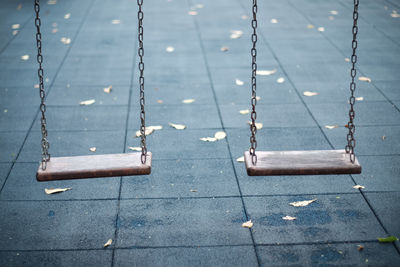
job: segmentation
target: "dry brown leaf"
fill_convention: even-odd
[[[28,59],[29,61],[29,55],[23,55],[22,57],[21,55],[21,60],[27,61]]]
[[[239,113],[243,115],[249,114],[250,111],[247,109],[245,110],[240,110]]]
[[[173,46],[170,46],[166,47],[166,52],[170,52],[168,53],[174,52],[175,48]]]
[[[282,77],[281,77],[277,79],[277,83],[284,83],[285,81],[286,80]]]
[[[145,136],[147,136],[153,133],[154,131],[154,129],[150,129],[146,128],[145,131]],[[139,129],[138,131],[136,131],[135,135],[137,136],[135,137],[139,137],[141,136],[141,132]]]
[[[223,48],[222,46],[220,50],[223,52],[225,52],[229,50],[229,47],[224,46]]]
[[[365,187],[361,185],[356,185],[352,187],[355,189],[364,189]]]
[[[13,24],[11,27],[11,29],[15,30],[20,28],[20,24]]]
[[[240,86],[244,85],[244,82],[238,79],[235,80],[236,85]]]
[[[188,104],[195,102],[195,99],[185,99],[181,101],[183,102],[181,103]]]
[[[366,77],[362,76],[358,78],[358,80],[363,81],[370,83],[371,81],[372,80],[368,77]]]
[[[96,152],[97,148],[96,150],[96,147],[92,147],[88,149],[92,152]]]
[[[314,27],[314,25],[310,24],[308,24],[307,27],[309,29],[313,29]]]
[[[243,34],[243,32],[239,30],[232,30],[231,33],[230,38],[232,39],[236,39],[240,38]]]
[[[216,132],[214,136],[217,140],[221,140],[225,138],[227,135],[226,133],[222,131],[217,131],[219,132]]]
[[[117,25],[121,23],[121,20],[117,19],[115,19],[111,21],[112,24]]]
[[[105,93],[109,93],[107,94],[111,93],[112,89],[112,85],[109,86],[103,89]]]
[[[238,158],[235,160],[238,162],[244,162],[244,156],[242,156]]]
[[[256,71],[256,75],[264,76],[268,76],[273,74],[277,72],[277,69],[272,69],[274,70],[258,70]]]
[[[142,148],[140,147],[132,147],[130,146],[127,148],[133,151],[142,151]]]
[[[362,245],[357,245],[357,250],[360,251],[364,249],[364,246]]]
[[[71,39],[66,37],[62,37],[60,40],[63,44],[67,45],[71,43]]]
[[[310,200],[306,200],[304,201],[292,202],[288,204],[295,207],[302,207],[307,206],[313,202],[317,200],[318,199],[314,199]]]
[[[298,219],[296,217],[286,216],[281,218],[284,220],[289,220],[290,221]]]
[[[309,96],[315,96],[319,94],[320,93],[308,91],[306,91],[302,93],[304,94],[302,95]]]
[[[194,16],[198,14],[198,12],[193,10],[192,10],[188,12],[189,15]]]
[[[326,125],[325,128],[329,129],[333,129],[338,128],[338,125]]]
[[[202,141],[207,142],[214,142],[218,140],[214,137],[203,137],[199,139]]]
[[[359,101],[363,101],[365,99],[362,97],[356,97],[355,100]]]
[[[321,32],[324,32],[325,30],[325,28],[323,27],[318,27],[317,30]]]
[[[247,228],[252,228],[253,226],[253,222],[250,220],[242,224],[242,227]]]
[[[69,19],[71,17],[71,13],[68,13],[64,15],[64,19]]]
[[[88,100],[82,101],[81,100],[80,105],[91,105],[95,103],[96,102],[95,99],[90,99]]]
[[[278,20],[273,18],[273,20],[272,18],[270,22],[273,24],[277,24],[278,22]]]
[[[73,189],[71,188],[49,188],[51,189],[45,188],[45,193],[48,194],[52,194],[64,192]]]
[[[103,247],[105,248],[111,245],[112,243],[112,239],[109,239],[104,245]]]
[[[183,130],[187,127],[186,126],[181,124],[169,123],[170,126],[178,130]]]

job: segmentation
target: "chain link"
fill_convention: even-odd
[[[146,136],[145,131],[146,133],[145,122],[145,109],[144,86],[144,67],[143,58],[144,54],[143,39],[143,17],[144,15],[142,10],[143,0],[137,0],[138,8],[139,6],[138,13],[138,39],[139,43],[138,50],[139,61],[138,66],[140,74],[139,78],[140,94],[140,116],[141,124],[140,128],[141,138],[141,144],[142,152],[141,159],[142,165],[146,163],[147,148],[146,145]]]
[[[42,153],[42,162],[41,166],[42,170],[45,170],[47,166],[47,163],[50,159],[50,155],[48,151],[49,149],[49,143],[47,139],[47,129],[45,111],[46,113],[46,108],[45,101],[46,93],[44,89],[44,72],[42,66],[43,61],[42,48],[42,37],[40,29],[41,25],[40,12],[40,0],[35,0],[34,8],[36,15],[35,21],[36,31],[37,58],[37,61],[39,66],[38,70],[39,86],[39,90],[41,102],[40,104],[41,120],[40,118],[41,124],[41,129],[42,137],[41,141]]]
[[[253,31],[251,38],[252,40],[252,47],[251,51],[252,61],[252,79],[251,77],[252,90],[251,105],[252,105],[250,129],[251,133],[250,142],[251,146],[250,147],[249,152],[252,157],[252,162],[254,166],[257,162],[257,157],[255,152],[257,147],[256,134],[257,130],[256,125],[256,116],[257,118],[256,109],[257,98],[256,95],[256,75],[257,67],[256,60],[257,52],[256,47],[257,39],[257,35],[256,31],[257,27],[257,19],[256,17],[258,8],[257,4],[257,0],[253,0],[253,5],[252,10],[253,18],[251,24]]]
[[[355,79],[356,75],[356,67],[355,67],[357,60],[356,50],[358,45],[357,39],[358,27],[357,25],[358,21],[358,12],[359,0],[354,0],[353,23],[352,32],[353,36],[352,45],[352,53],[351,60],[352,66],[350,74],[351,74],[351,78],[350,89],[351,95],[349,99],[350,108],[349,113],[349,121],[347,125],[348,127],[347,141],[348,143],[345,148],[346,152],[350,155],[350,161],[354,164],[355,158],[354,150],[356,143],[354,136],[355,130],[354,120],[355,116],[354,106],[355,102],[355,97],[354,95],[356,87]]]

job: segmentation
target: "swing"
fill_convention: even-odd
[[[146,175],[151,173],[151,164],[152,156],[151,152],[147,152],[145,129],[145,117],[144,78],[143,74],[144,70],[143,55],[144,55],[143,40],[143,13],[142,8],[143,0],[138,0],[138,36],[139,46],[138,50],[139,62],[138,66],[140,73],[139,81],[140,85],[140,104],[141,108],[140,115],[141,125],[140,129],[141,137],[141,152],[134,153],[112,154],[83,156],[63,157],[54,157],[50,158],[49,150],[49,144],[47,137],[45,94],[43,79],[43,71],[42,64],[43,60],[42,51],[41,33],[40,30],[41,22],[39,14],[40,8],[40,0],[35,0],[35,11],[36,15],[35,24],[37,30],[36,37],[37,49],[38,53],[37,58],[39,65],[38,73],[39,79],[41,122],[41,126],[42,138],[41,142],[42,150],[42,159],[36,175],[37,181],[48,181],[70,179],[75,179],[105,177],[137,175]]]
[[[352,64],[350,89],[351,93],[349,101],[350,105],[347,140],[348,142],[344,150],[326,150],[304,151],[256,151],[257,144],[256,139],[256,134],[257,130],[256,125],[256,73],[257,69],[256,58],[257,53],[256,49],[257,35],[256,31],[257,25],[257,0],[253,0],[252,18],[252,46],[251,52],[252,58],[252,93],[251,102],[252,108],[250,129],[251,133],[250,142],[250,149],[244,153],[245,165],[249,176],[291,175],[308,175],[343,174],[357,174],[361,173],[361,167],[354,153],[355,143],[354,133],[355,131],[354,121],[355,113],[353,108],[355,101],[354,93],[356,88],[355,79],[356,73],[355,64],[357,61],[356,50],[357,46],[358,20],[358,10],[359,0],[354,0],[353,23],[352,31],[353,35],[352,46],[353,53],[351,59]]]

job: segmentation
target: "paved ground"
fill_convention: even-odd
[[[149,150],[154,154],[153,173],[149,176],[40,183],[34,180],[40,156],[37,89],[32,1],[7,1],[0,2],[0,68],[0,265],[5,266],[111,266],[258,266],[362,265],[379,266],[400,265],[399,244],[379,244],[376,238],[392,235],[400,236],[398,217],[400,210],[400,88],[400,17],[400,1],[360,0],[359,75],[371,78],[372,82],[359,82],[355,96],[364,98],[356,103],[357,153],[363,168],[362,175],[286,177],[247,177],[242,163],[236,161],[248,147],[248,115],[239,115],[239,110],[249,108],[250,86],[250,1],[240,0],[161,0],[145,1],[145,66],[148,125],[163,125],[163,129],[148,137]],[[97,147],[96,153],[128,152],[128,146],[138,146],[139,140],[133,137],[139,125],[136,56],[136,1],[132,0],[53,0],[42,4],[44,51],[50,149],[53,156],[91,154],[89,147]],[[259,70],[278,69],[272,76],[259,76],[259,121],[265,124],[258,134],[259,149],[282,150],[343,148],[345,144],[349,74],[349,63],[344,60],[350,56],[352,0],[283,0],[279,1],[259,1]],[[199,138],[213,135],[218,130],[227,131],[227,138],[214,143],[201,142]],[[45,195],[44,188],[71,187],[70,191],[55,195]],[[288,202],[317,198],[308,207],[294,208]],[[185,124],[188,128],[180,132],[168,126],[169,122]],[[242,38],[230,39],[231,30],[243,30]],[[95,98],[96,104],[80,107],[79,101]],[[250,219],[255,223],[252,229],[241,228],[241,224]],[[318,96],[304,97],[303,91],[319,92]],[[113,85],[112,94],[106,94],[102,88]],[[197,100],[191,104],[182,104],[181,100],[190,98]],[[114,243],[104,250],[103,245],[110,237]],[[61,37],[71,38],[71,44],[62,44]],[[295,221],[282,220],[287,215],[298,217]],[[356,183],[365,186],[363,190],[353,189]],[[165,52],[168,45],[176,49],[171,53]],[[339,125],[334,129],[326,129],[325,125]],[[236,78],[244,82],[242,86],[235,84]],[[278,77],[284,77],[284,83],[277,83]],[[28,60],[21,60],[22,55],[30,55]],[[19,29],[12,29],[12,24],[19,24]],[[357,250],[358,245],[364,245],[362,252]],[[229,47],[225,53],[219,49]]]

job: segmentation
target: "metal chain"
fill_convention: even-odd
[[[139,43],[138,50],[139,61],[138,66],[140,74],[139,78],[140,94],[140,109],[141,107],[140,116],[141,124],[140,128],[141,138],[141,145],[142,151],[141,160],[142,164],[146,164],[146,159],[147,151],[146,142],[145,113],[145,109],[144,86],[144,67],[143,58],[144,54],[143,39],[143,12],[142,10],[143,0],[137,0],[138,8],[139,6],[138,13],[138,39]]]
[[[49,149],[49,143],[47,139],[47,133],[46,118],[45,114],[46,110],[45,99],[46,94],[44,88],[44,72],[42,66],[43,61],[42,48],[42,38],[40,29],[41,25],[40,14],[40,0],[35,0],[34,7],[36,15],[35,21],[36,31],[37,56],[37,61],[39,65],[38,71],[39,83],[39,88],[41,103],[40,102],[41,120],[41,129],[42,137],[41,141],[42,153],[42,162],[41,166],[42,170],[45,170],[47,166],[47,163],[50,159],[50,155],[48,151]]]
[[[352,52],[351,61],[352,65],[351,74],[351,80],[350,87],[351,95],[349,99],[350,108],[349,113],[349,121],[347,125],[349,130],[347,137],[348,144],[345,146],[346,153],[350,154],[350,161],[354,164],[355,158],[354,150],[356,143],[354,136],[355,130],[354,120],[355,114],[354,107],[355,101],[355,97],[354,95],[356,87],[355,79],[356,75],[356,67],[355,67],[357,60],[356,50],[358,44],[357,40],[358,26],[357,27],[358,19],[358,12],[359,0],[354,0],[353,23],[352,32],[353,36],[352,45]]]
[[[256,136],[257,129],[256,126],[256,116],[257,118],[256,109],[256,105],[257,101],[256,94],[256,76],[257,66],[256,62],[257,50],[256,51],[257,35],[256,31],[257,27],[257,20],[256,16],[258,8],[257,4],[257,0],[253,0],[253,5],[252,10],[253,18],[251,24],[253,31],[251,38],[252,40],[252,47],[251,51],[252,61],[252,76],[251,80],[252,86],[252,90],[251,105],[252,105],[250,129],[251,133],[250,142],[251,146],[250,147],[249,152],[252,157],[252,162],[254,166],[257,162],[257,157],[255,153],[257,145]]]

